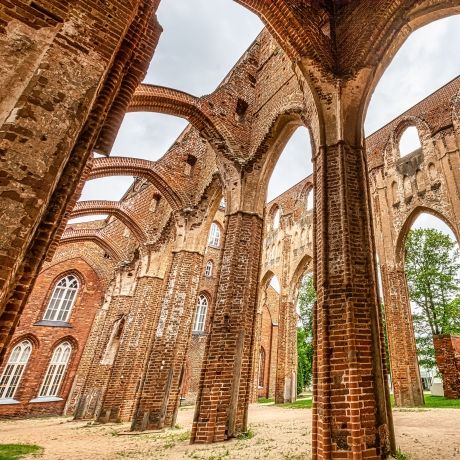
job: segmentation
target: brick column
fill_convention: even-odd
[[[99,422],[119,422],[131,419],[137,399],[142,372],[146,365],[147,357],[147,352],[157,316],[162,293],[163,279],[149,276],[143,276],[138,279],[135,293],[132,298],[122,297],[117,301],[130,305],[121,342],[105,385],[105,392],[98,418]],[[96,380],[100,379],[100,373],[105,366],[98,363],[98,374]]]
[[[185,250],[181,250],[174,253],[158,318],[155,329],[145,373],[140,388],[140,393],[132,423],[132,430],[160,429],[166,426],[174,426],[179,404],[180,389],[188,344],[190,339],[192,320],[195,310],[198,286],[203,257],[200,253]]]
[[[443,379],[444,396],[448,399],[460,399],[460,336],[454,335],[439,335],[437,336],[433,336],[433,341],[435,352],[436,362]]]
[[[313,459],[385,459],[389,453],[391,440],[391,416],[387,408],[387,394],[384,382],[385,377],[382,334],[380,324],[380,312],[377,297],[373,238],[371,223],[366,161],[364,149],[352,146],[342,140],[330,145],[321,147],[315,159],[315,223],[316,233],[315,256],[317,303],[315,310],[315,341],[316,357],[315,362],[313,428]]]
[[[292,390],[292,379],[293,375],[292,368],[292,354],[294,351],[292,348],[292,337],[294,305],[287,294],[290,290],[289,284],[291,281],[289,274],[291,249],[291,235],[286,235],[283,239],[282,246],[282,265],[283,269],[282,272],[279,315],[278,346],[276,369],[275,402],[280,403],[293,402],[296,398],[296,394]]]
[[[419,406],[424,404],[423,390],[418,363],[413,324],[407,283],[404,270],[399,268],[382,265],[381,270],[384,295],[386,324],[390,357],[392,383],[394,387],[395,402],[397,406]]]
[[[292,347],[294,315],[294,304],[288,298],[288,296],[283,294],[281,297],[279,315],[278,346],[276,372],[275,401],[277,404],[295,401],[297,395],[292,390],[292,380],[293,376],[292,359],[292,355],[297,351]]]
[[[223,251],[221,270],[216,302],[202,370],[191,439],[195,443],[208,443],[226,440],[246,430],[247,424],[247,414],[253,375],[253,361],[254,331],[257,313],[257,295],[263,225],[263,219],[256,215],[239,211],[227,217],[226,239]]]

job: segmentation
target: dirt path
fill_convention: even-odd
[[[188,459],[203,460],[240,460],[244,459],[295,460],[310,458],[311,447],[311,411],[304,409],[289,409],[272,406],[254,405],[250,408],[250,427],[254,435],[251,439],[237,440],[214,445],[198,446],[191,446],[188,439],[193,415],[193,408],[181,408],[177,422],[180,428],[159,433],[132,435],[123,434],[130,426],[126,424],[93,425],[86,422],[74,422],[67,418],[53,418],[0,422],[0,443],[32,443],[45,447],[43,459],[50,460],[92,460],[133,459],[176,460]],[[446,409],[431,409],[420,411],[395,411],[394,416],[398,446],[412,460],[460,460],[460,410]]]

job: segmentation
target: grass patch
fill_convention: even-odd
[[[281,407],[291,408],[298,409],[311,409],[312,407],[312,399],[308,398],[303,398],[305,399],[297,399],[295,402],[282,404],[278,405]]]
[[[274,401],[274,399],[272,398],[260,398],[256,401],[261,404],[273,403]]]
[[[248,430],[244,432],[239,434],[236,436],[238,440],[246,440],[251,439],[253,438],[255,434],[253,430],[250,428],[248,428]]]
[[[425,394],[424,397],[425,402],[425,406],[419,406],[420,409],[427,408],[443,408],[460,409],[460,399],[453,400],[447,399],[441,396],[433,396],[429,394]],[[395,404],[394,395],[390,395],[391,404],[394,408]]]
[[[19,459],[26,455],[31,454],[40,454],[43,452],[43,448],[39,446],[35,445],[23,444],[0,444],[0,460],[14,460]]]
[[[440,396],[424,395],[425,403],[425,407],[432,408],[456,408],[460,409],[460,399],[453,400],[449,399]]]
[[[400,448],[398,448],[394,458],[397,460],[410,460],[408,456],[401,451]]]

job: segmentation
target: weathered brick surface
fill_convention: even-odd
[[[29,338],[33,345],[33,350],[19,386],[14,397],[20,404],[0,405],[0,417],[61,415],[72,385],[86,341],[90,332],[95,314],[100,305],[105,287],[103,281],[85,260],[77,257],[57,263],[42,271],[37,281],[37,285],[29,299],[26,309],[21,317],[21,321],[14,334],[10,349],[25,338]],[[55,285],[59,279],[68,274],[76,275],[80,283],[80,287],[68,321],[70,327],[54,327],[35,324],[42,319]],[[64,340],[68,340],[72,346],[72,353],[59,393],[61,401],[37,403],[30,403],[31,400],[37,397],[55,347]]]
[[[24,306],[28,291],[36,276],[46,253],[52,246],[53,238],[63,230],[66,210],[81,182],[81,177],[98,133],[104,122],[106,114],[118,92],[121,79],[133,60],[145,68],[151,56],[139,52],[137,48],[158,2],[135,1],[129,8],[122,2],[112,2],[111,8],[91,2],[81,2],[76,5],[52,1],[44,7],[36,6],[28,7],[20,0],[1,5],[2,21],[0,49],[9,56],[1,84],[2,88],[11,87],[7,82],[17,81],[21,82],[9,96],[3,98],[0,117],[3,182],[1,207],[4,212],[1,230],[2,237],[1,246],[2,269],[0,273],[1,291],[0,343],[3,348],[9,337],[9,332],[17,324],[18,314]],[[24,55],[12,52],[16,44],[28,51]],[[138,84],[143,76],[141,69],[136,75]],[[30,156],[31,148],[36,152],[33,162]],[[129,95],[130,88],[124,88],[124,95]]]
[[[214,312],[212,318],[212,326],[205,353],[205,357],[192,432],[192,440],[197,443],[221,441],[246,430],[248,404],[250,399],[251,383],[253,375],[253,337],[256,314],[256,297],[259,269],[263,221],[258,216],[242,213],[227,215],[225,244],[223,251],[219,285]],[[225,407],[225,411],[220,410]]]
[[[0,77],[0,106],[2,177],[0,194],[1,220],[0,276],[1,304],[6,306],[0,321],[0,343],[7,343],[45,258],[45,269],[66,259],[80,245],[91,253],[80,255],[105,282],[105,300],[97,313],[68,406],[78,416],[114,420],[129,418],[144,396],[145,408],[172,422],[179,394],[180,374],[195,365],[185,365],[191,320],[203,266],[207,232],[222,193],[227,201],[226,235],[217,286],[212,297],[207,340],[192,439],[200,443],[230,438],[246,428],[247,404],[254,395],[255,358],[264,340],[264,319],[257,309],[258,282],[270,271],[279,278],[282,292],[277,307],[280,337],[271,353],[279,369],[275,394],[286,399],[295,366],[295,317],[292,311],[301,275],[308,269],[315,272],[318,302],[315,314],[317,355],[315,359],[313,458],[385,458],[393,437],[386,399],[385,370],[375,276],[375,251],[387,272],[385,290],[393,305],[386,310],[402,312],[390,332],[390,350],[396,346],[399,334],[406,334],[403,357],[410,371],[400,379],[400,393],[417,392],[408,307],[397,310],[393,303],[407,303],[401,274],[401,243],[414,215],[425,207],[445,218],[457,232],[459,106],[456,83],[444,87],[437,101],[431,99],[367,141],[371,154],[365,156],[362,123],[363,113],[374,86],[409,31],[440,16],[460,11],[456,2],[431,0],[340,2],[329,5],[289,0],[239,2],[263,18],[267,27],[213,93],[197,98],[171,89],[140,85],[132,102],[131,95],[143,77],[160,32],[154,16],[159,1],[61,2],[50,0],[30,3],[14,0],[0,5],[0,48],[5,70]],[[288,136],[300,125],[309,126],[314,154],[316,198],[315,213],[306,214],[291,191],[277,201],[283,210],[281,231],[265,235],[265,252],[261,261],[266,185]],[[158,162],[90,158],[93,149],[108,153],[125,110],[150,110],[182,116],[192,123]],[[65,226],[86,178],[112,174],[140,175],[109,218],[94,224]],[[193,295],[178,283],[173,288],[187,297],[185,322],[169,321],[172,339],[158,344],[152,333],[162,321],[161,311],[180,309],[181,299],[166,302],[178,253],[197,255],[184,279],[196,276]],[[422,152],[406,163],[398,161],[393,152],[402,129],[413,122],[422,137]],[[376,248],[370,221],[370,200],[376,217]],[[169,369],[160,369],[156,354],[166,353]],[[124,320],[119,338],[114,332],[117,321]],[[154,384],[138,391],[145,376]],[[367,160],[370,167],[371,201],[368,193]],[[161,393],[169,379],[172,391]],[[400,296],[390,294],[400,285]]]
[[[433,337],[434,346],[437,366],[442,376],[443,382],[444,396],[449,399],[460,399],[460,336],[452,335],[439,335]]]

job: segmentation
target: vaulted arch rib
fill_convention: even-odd
[[[142,243],[146,241],[146,235],[135,219],[125,207],[119,201],[97,200],[90,201],[84,201],[78,202],[71,213],[70,218],[73,218],[90,215],[104,214],[108,214],[113,216],[120,220],[134,235],[138,241]]]
[[[269,1],[251,0],[235,0],[236,2],[245,7],[257,15],[265,24],[267,28],[276,39],[287,54],[294,60],[304,57],[314,59],[318,62],[322,62],[326,69],[333,69],[333,58],[330,38],[321,30],[323,25],[318,18],[321,17],[317,10],[313,12],[313,7],[307,2],[302,6],[295,7],[287,5],[286,0],[273,0]],[[324,17],[325,22],[328,19]]]
[[[59,245],[68,243],[89,241],[93,242],[103,249],[113,260],[118,261],[125,259],[121,251],[117,248],[105,238],[96,230],[92,229],[77,229],[67,228],[64,232],[59,242]]]
[[[106,158],[94,158],[93,166],[87,180],[90,180],[104,177],[115,176],[132,176],[145,178],[155,186],[168,202],[173,210],[179,210],[190,205],[187,197],[172,187],[170,178],[166,179],[167,174],[158,163],[147,160],[125,157],[110,157]]]
[[[141,84],[136,90],[128,108],[128,112],[137,112],[141,111],[162,113],[183,118],[190,122],[191,125],[219,151],[227,151],[231,142],[231,136],[222,124],[213,116],[205,112],[201,106],[207,103],[199,98],[178,90],[155,85]]]

